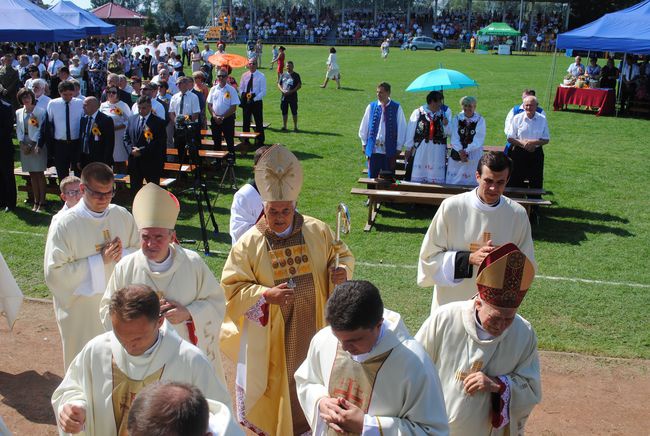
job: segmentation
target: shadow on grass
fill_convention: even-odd
[[[297,133],[312,135],[321,136],[344,136],[339,133],[330,132],[326,131],[306,130],[300,129]]]
[[[60,383],[62,381],[61,377],[50,372],[40,374],[33,370],[29,370],[18,374],[12,374],[5,372],[0,372],[0,394],[3,398],[3,403],[13,409],[30,422],[42,424],[55,424],[56,422],[50,400],[52,393]]]
[[[621,237],[631,237],[636,236],[625,228],[604,224],[611,223],[629,224],[629,219],[606,213],[602,213],[570,208],[548,208],[540,210],[540,219],[538,225],[533,226],[533,239],[541,241],[554,242],[574,245],[578,245],[587,239],[587,234],[612,234]]]
[[[177,225],[176,230],[178,238],[181,242],[182,246],[187,249],[193,249],[202,254],[204,253],[204,245],[201,230],[198,226]],[[209,248],[213,256],[216,256],[226,258],[229,253],[214,252],[216,245],[218,242],[230,244],[232,240],[228,232],[229,230],[227,226],[223,227],[219,227],[219,233],[215,233],[211,223],[208,220],[207,227],[207,236]]]
[[[10,212],[20,220],[32,226],[43,226],[47,229],[51,221],[53,215],[59,211],[62,205],[58,202],[49,201],[45,211],[38,212],[34,212],[31,210],[32,204],[18,204],[14,210]],[[0,212],[1,214],[6,212]]]
[[[429,222],[435,214],[437,208],[432,206],[395,203],[383,203],[379,211],[374,225],[373,230],[382,232],[386,231],[400,233],[404,233],[425,234],[429,226]],[[415,219],[422,219],[426,220],[426,224],[422,226],[411,227],[389,224],[384,223],[386,219],[404,220],[405,223]]]
[[[356,88],[348,87],[344,87],[346,86],[342,87],[341,86],[340,90],[347,91],[357,92],[361,92],[365,90]]]

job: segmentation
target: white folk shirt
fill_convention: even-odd
[[[47,112],[49,120],[54,123],[54,136],[56,140],[66,140],[66,106],[65,101],[61,98],[57,98],[52,100],[48,103]],[[78,139],[80,135],[80,122],[81,118],[84,114],[83,107],[83,101],[79,99],[74,98],[69,102],[70,106],[70,113],[69,120],[71,137],[72,141]]]
[[[396,150],[399,152],[406,141],[406,137],[407,125],[404,113],[401,105],[399,105],[397,112],[397,131]],[[385,126],[384,117],[384,111],[382,110],[377,133],[375,147],[373,153],[385,154],[385,136],[386,132],[384,126]],[[370,111],[371,105],[367,105],[359,130],[358,134],[364,148],[368,139],[370,119],[371,116]],[[391,99],[389,99],[387,105],[390,103]]]
[[[165,122],[165,110],[162,104],[158,100],[154,98],[155,99],[151,99],[152,113]],[[132,105],[131,111],[133,114],[139,115],[139,108],[137,102]]]
[[[253,101],[261,101],[266,93],[266,80],[265,75],[258,71],[255,71],[253,78],[253,84],[252,88],[250,92],[255,95]],[[241,93],[242,98],[245,98],[247,91],[248,84],[251,74],[249,70],[242,75],[239,86]]]
[[[546,117],[536,112],[533,118],[529,118],[525,111],[514,116],[510,125],[510,129],[508,133],[508,137],[520,139],[537,140],[541,139],[546,140],[550,139],[549,131]]]
[[[228,84],[226,84],[223,88],[218,85],[213,86],[210,90],[206,102],[212,109],[214,113],[221,117],[224,114],[230,109],[232,105],[237,105],[241,102],[235,88]]]
[[[200,113],[200,106],[198,96],[190,90],[185,93],[183,101],[183,107],[180,106],[183,93],[179,92],[175,94],[172,98],[170,102],[169,112],[174,113],[178,116],[183,115],[191,115]]]

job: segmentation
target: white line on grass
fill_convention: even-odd
[[[564,281],[613,286],[625,286],[639,288],[650,288],[649,284],[634,283],[628,282],[616,282],[596,280],[578,278],[536,275],[535,279],[542,279],[556,281]],[[354,263],[358,265],[376,268],[382,267],[385,268],[417,269],[417,265],[402,265],[378,263],[363,262],[362,261]]]
[[[29,232],[10,230],[3,230],[2,233],[17,234],[24,235],[41,237],[45,237],[47,235],[45,234],[37,233],[33,232]]]

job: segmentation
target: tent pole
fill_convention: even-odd
[[[553,81],[555,74],[556,69],[557,53],[557,46],[556,44],[555,50],[553,54],[553,60],[551,74],[549,78],[549,80],[547,84],[546,106],[546,110],[550,110],[550,104],[551,92],[553,85]]]
[[[618,83],[617,100],[616,113],[616,117],[618,117],[620,109],[621,109],[622,105],[621,98],[622,100],[622,89],[624,74],[626,68],[627,60],[627,53],[623,53],[623,61],[622,65],[623,65],[620,72]]]

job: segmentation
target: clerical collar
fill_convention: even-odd
[[[499,197],[499,200],[492,204],[489,204],[483,201],[478,193],[478,187],[474,189],[474,191],[475,195],[473,197],[475,201],[473,202],[476,207],[481,210],[488,211],[492,211],[496,209],[497,207],[501,205],[501,197]]]
[[[355,361],[361,363],[365,361],[381,341],[384,336],[386,328],[386,320],[383,320],[379,335],[376,342],[371,349],[371,350],[366,353],[355,355],[350,354],[351,358]]]
[[[158,262],[148,259],[147,258],[147,262],[151,271],[157,273],[162,273],[168,271],[172,267],[174,258],[171,246],[169,246],[168,250],[168,254],[166,258],[162,262]]]
[[[273,232],[277,237],[281,238],[285,238],[289,236],[292,233],[293,229],[293,221],[288,228],[283,231],[279,233],[275,232]]]
[[[496,337],[495,336],[486,331],[482,326],[478,315],[478,312],[475,308],[474,312],[475,316],[475,322],[477,335],[479,339],[483,341],[488,340],[494,339]]]
[[[105,209],[104,211],[100,212],[95,212],[90,209],[86,203],[86,199],[81,199],[83,200],[79,202],[80,204],[80,208],[87,213],[90,217],[98,219],[103,218],[108,214],[109,208],[110,206]]]

